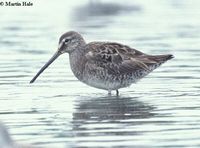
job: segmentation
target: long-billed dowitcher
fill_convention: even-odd
[[[170,54],[162,55],[149,55],[128,46],[119,43],[111,42],[91,42],[87,44],[83,38],[80,34],[74,31],[70,31],[65,33],[60,37],[58,49],[51,59],[45,64],[30,82],[33,83],[40,74],[59,56],[64,53],[69,53],[69,58],[70,64],[72,71],[77,78],[82,82],[93,87],[106,90],[110,94],[112,90],[116,90],[116,94],[118,95],[118,89],[130,86],[131,84],[136,82],[148,74],[162,64],[174,56]]]

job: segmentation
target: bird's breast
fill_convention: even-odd
[[[72,53],[70,54],[69,55],[69,60],[71,69],[74,75],[81,81],[82,81],[83,77],[83,73],[85,66],[86,60],[85,56],[81,53]]]

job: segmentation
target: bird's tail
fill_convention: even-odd
[[[165,54],[167,55],[152,55],[148,56],[148,61],[152,61],[147,63],[146,63],[148,67],[149,71],[151,71],[155,69],[160,66],[160,65],[173,58],[174,58],[174,56],[170,54]]]
[[[157,62],[157,63],[161,63],[161,64],[175,57],[171,54],[166,54],[168,55],[162,55],[150,56],[149,59],[151,59]]]

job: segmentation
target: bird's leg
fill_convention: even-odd
[[[116,92],[116,96],[119,96],[119,92],[117,88]]]
[[[109,97],[111,94],[111,90],[109,88],[108,93]]]

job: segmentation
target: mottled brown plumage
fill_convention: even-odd
[[[169,59],[173,58],[173,56],[169,54],[167,55],[155,55],[157,56],[148,55],[142,52],[128,46],[122,44],[111,42],[93,42],[86,44],[84,40],[81,35],[74,31],[70,31],[62,35],[59,40],[59,47],[56,53],[49,61],[37,74],[31,81],[30,83],[34,82],[37,77],[60,55],[65,52],[69,53],[70,65],[73,72],[76,77],[81,81],[91,86],[102,89],[109,90],[109,94],[111,90],[117,90],[118,95],[118,89],[129,86],[134,83],[148,74],[153,70]]]

